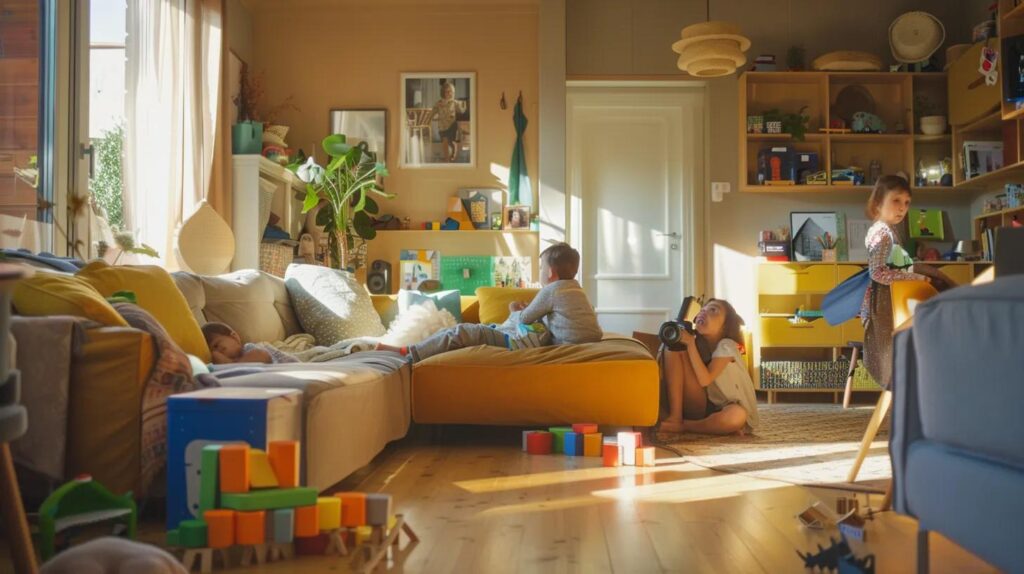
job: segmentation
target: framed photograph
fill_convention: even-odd
[[[400,158],[402,168],[468,168],[476,166],[476,151],[475,72],[450,73],[401,73],[401,122]]]
[[[530,206],[508,206],[504,208],[504,229],[508,230],[523,229],[529,229],[530,225],[531,210]]]
[[[821,261],[824,247],[822,243],[827,238],[837,242],[839,237],[838,220],[836,212],[791,212],[792,248],[792,261]]]
[[[376,155],[377,161],[387,164],[387,135],[388,131],[387,116],[387,110],[382,108],[346,108],[342,109],[331,109],[329,115],[329,134],[345,134],[347,143],[356,144],[366,141],[369,151]]]

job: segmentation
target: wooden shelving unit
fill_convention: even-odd
[[[27,215],[30,220],[37,218],[37,194],[32,184],[16,176],[13,168],[27,168],[31,157],[37,154],[39,75],[39,53],[37,36],[39,11],[37,3],[27,2],[8,2],[4,9],[4,17],[0,19],[0,38],[4,39],[0,59],[0,213],[20,218]]]
[[[838,185],[831,181],[831,170],[855,166],[868,173],[872,159],[881,162],[882,173],[904,172],[912,175],[921,159],[934,163],[952,156],[952,134],[930,135],[914,133],[915,123],[913,114],[915,95],[924,95],[942,109],[946,101],[946,75],[941,73],[823,72],[747,72],[740,76],[739,189],[746,192],[788,193],[799,192],[870,191],[871,186]],[[758,183],[757,170],[758,151],[774,145],[790,145],[796,152],[813,153],[818,155],[818,170],[826,172],[826,184],[763,185]],[[887,133],[825,133],[818,130],[828,127],[837,97],[847,88],[863,94],[874,102],[875,113],[886,123]],[[746,118],[775,108],[789,114],[805,107],[804,114],[810,117],[804,141],[796,141],[788,134],[746,134]],[[928,186],[929,191],[953,191],[952,187]]]

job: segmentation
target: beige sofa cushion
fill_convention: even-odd
[[[175,273],[175,281],[187,300],[190,308],[202,325],[208,322],[219,322],[227,324],[237,331],[244,342],[277,341],[302,331],[295,317],[283,280],[264,272],[253,270],[242,270],[228,274],[216,276],[202,276],[185,273]]]

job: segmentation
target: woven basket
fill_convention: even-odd
[[[294,258],[294,245],[286,243],[262,242],[260,246],[260,261],[259,266],[261,270],[276,276],[283,278],[288,265],[291,264]]]
[[[760,389],[811,388],[818,388],[839,389],[844,388],[849,366],[849,360],[841,359],[837,361],[761,361],[761,367]]]

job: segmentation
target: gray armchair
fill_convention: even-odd
[[[897,334],[895,338],[891,454],[893,467],[895,511],[919,519],[918,572],[928,570],[928,531],[936,530],[1000,569],[1010,572],[1024,572],[1024,371],[1024,276],[1009,276],[985,285],[956,288],[917,306],[912,329]]]

